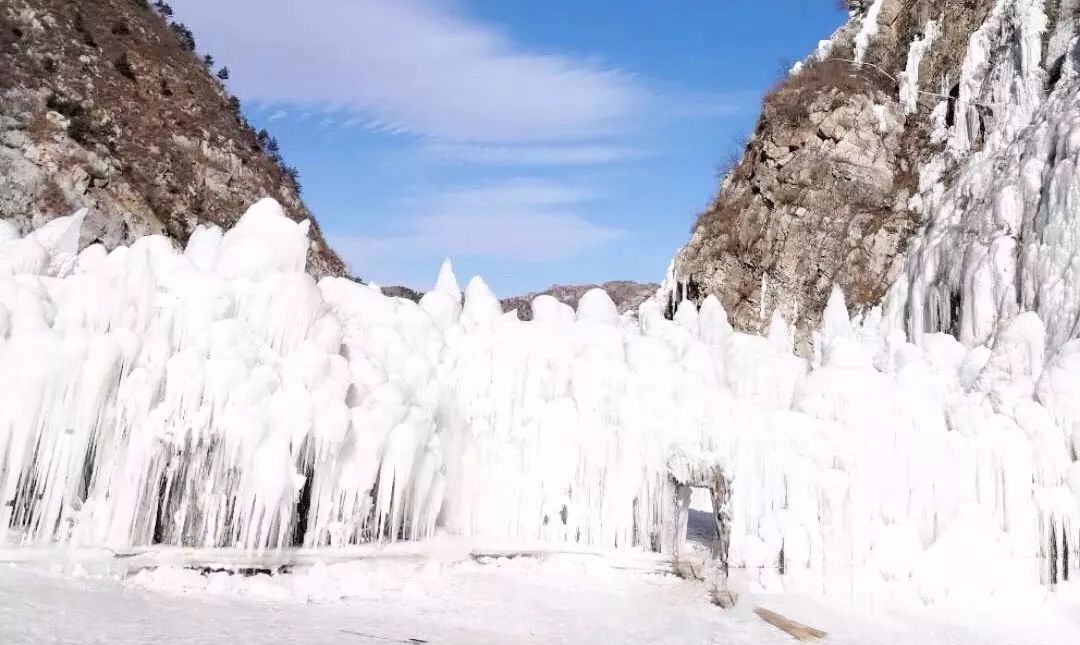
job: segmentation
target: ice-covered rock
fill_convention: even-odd
[[[665,295],[677,304],[681,291],[719,297],[737,330],[764,333],[777,309],[796,329],[796,348],[809,359],[824,350],[813,342],[833,288],[839,285],[853,314],[881,307],[883,324],[902,330],[918,345],[924,335],[945,332],[971,348],[992,343],[1017,315],[1034,310],[1045,324],[1047,345],[1055,349],[1080,334],[1076,168],[1080,146],[1077,5],[1075,1],[991,0],[944,4],[890,0],[851,2],[849,19],[830,37],[826,51],[813,54],[766,98],[759,122],[738,165],[731,170],[675,261]]]

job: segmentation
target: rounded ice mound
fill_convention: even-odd
[[[613,325],[618,325],[619,316],[616,306],[605,290],[598,288],[593,288],[586,292],[579,301],[577,309],[577,320],[582,321],[586,320]]]
[[[500,302],[480,276],[474,276],[467,285],[462,318],[463,322],[480,323],[490,322],[503,314]]]
[[[15,275],[22,274],[37,275],[42,273],[49,261],[48,251],[31,235],[20,240],[15,240],[6,244],[0,259],[0,266],[4,267],[0,274],[9,273]]]
[[[775,310],[773,314],[767,330],[766,336],[769,342],[780,351],[784,353],[792,353],[794,345],[794,331],[790,325],[785,320],[779,310]]]
[[[726,312],[719,300],[715,296],[710,294],[702,303],[699,313],[699,323],[701,338],[708,344],[717,344],[721,342],[733,333],[733,329],[730,323]]]
[[[218,226],[208,226],[199,225],[195,229],[189,239],[185,249],[184,255],[191,261],[193,265],[202,270],[211,270],[214,258],[221,244],[224,234]]]
[[[682,300],[678,306],[674,318],[675,322],[695,336],[699,335],[700,325],[699,311],[693,301],[689,300]]]
[[[275,272],[295,273],[304,271],[309,244],[308,235],[310,221],[295,222],[286,216],[280,204],[272,198],[263,198],[252,205],[232,228],[224,234],[217,251],[214,264],[214,271],[225,277],[244,277],[257,279]]]
[[[828,347],[822,364],[831,367],[858,369],[870,369],[873,365],[872,357],[867,351],[865,347],[852,337],[838,337],[832,341]]]
[[[653,300],[648,300],[640,305],[638,312],[641,333],[647,336],[658,337],[670,323],[664,316],[664,311],[662,306]]]
[[[431,318],[437,328],[444,331],[457,322],[461,314],[462,308],[460,298],[454,298],[452,294],[442,290],[437,289],[424,295],[420,300],[419,305]]]
[[[91,273],[104,267],[108,260],[108,253],[103,245],[96,243],[87,247],[80,252],[77,257],[79,270],[85,273]]]
[[[532,321],[557,322],[562,322],[573,321],[574,317],[573,310],[550,295],[546,294],[542,294],[534,298],[531,303],[532,315]]]
[[[834,284],[822,316],[821,342],[826,348],[838,339],[852,336],[852,328],[845,298],[839,287]]]

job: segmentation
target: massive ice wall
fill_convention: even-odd
[[[493,293],[476,277],[462,292],[448,264],[420,303],[384,296],[374,287],[332,277],[317,283],[302,271],[308,232],[266,199],[253,206],[232,230],[199,229],[180,253],[164,237],[146,237],[127,249],[75,248],[80,215],[57,220],[22,240],[0,228],[0,529],[10,541],[114,546],[159,544],[264,548],[426,538],[439,529],[461,535],[653,549],[663,529],[669,477],[685,478],[688,467],[721,466],[734,480],[731,565],[764,587],[808,590],[856,601],[895,592],[937,599],[953,593],[1058,582],[1078,569],[1080,538],[1080,343],[1049,352],[1045,327],[1035,313],[1020,315],[987,346],[969,348],[944,334],[926,334],[913,346],[877,312],[853,325],[838,292],[829,305],[813,362],[793,355],[791,330],[776,318],[766,338],[734,333],[719,302],[683,303],[670,321],[650,303],[635,316],[620,316],[604,292],[589,292],[575,311],[547,296],[536,298],[530,323],[502,311]]]

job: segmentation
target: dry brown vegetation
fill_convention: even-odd
[[[72,205],[58,186],[53,181],[47,181],[44,189],[41,203],[46,210],[58,215],[68,214],[71,211]]]
[[[853,306],[877,302],[883,296],[888,282],[867,241],[878,239],[907,239],[916,224],[914,215],[896,207],[897,197],[912,192],[917,181],[916,165],[903,158],[896,162],[891,183],[867,179],[878,175],[851,162],[819,128],[816,121],[842,110],[864,110],[866,104],[895,104],[898,87],[894,78],[870,66],[859,66],[845,60],[835,59],[807,63],[797,74],[785,75],[764,100],[761,117],[739,163],[727,172],[716,197],[694,226],[699,246],[697,265],[715,273],[689,276],[707,286],[699,296],[715,293],[737,320],[745,315],[741,310],[757,311],[762,272],[771,273],[770,282],[781,279],[803,304],[798,322],[813,326],[817,301],[823,304],[834,281],[840,283]],[[921,125],[904,129],[899,148],[917,150],[925,143],[925,132]],[[806,245],[797,267],[777,265],[792,262],[792,244]]]
[[[694,228],[704,227],[708,235],[721,235],[729,220],[748,208],[756,197],[771,207],[776,202],[797,203],[805,186],[783,185],[777,193],[764,195],[758,187],[752,185],[749,190],[732,190],[725,187],[752,180],[755,165],[763,161],[762,139],[769,129],[807,127],[811,106],[824,96],[828,103],[818,104],[821,109],[830,109],[841,104],[851,95],[876,92],[895,94],[895,82],[876,70],[839,60],[827,60],[806,64],[798,74],[785,75],[767,96],[752,139],[746,146],[745,152],[729,158],[723,169],[724,182],[716,200],[695,221]],[[845,203],[854,202],[873,209],[881,208],[880,200],[857,187],[837,187],[843,189],[835,195]],[[824,159],[815,169],[815,187],[830,179],[831,163]]]
[[[810,107],[819,96],[828,95],[839,101],[852,94],[880,92],[893,95],[896,91],[896,82],[875,68],[866,65],[860,66],[839,58],[807,63],[797,74],[788,75],[769,93],[764,102],[761,120],[778,125],[797,126],[808,117]]]

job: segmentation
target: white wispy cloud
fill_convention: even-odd
[[[513,143],[566,141],[617,131],[644,101],[645,92],[629,74],[574,57],[528,51],[491,26],[453,14],[448,3],[431,0],[200,0],[173,0],[178,16],[193,27],[202,47],[231,66],[234,90],[246,100],[303,105],[327,105],[364,114],[388,131],[406,132],[443,141]]]
[[[409,200],[402,204],[401,229],[384,235],[342,237],[332,240],[336,248],[345,255],[354,271],[361,275],[369,275],[386,262],[401,261],[403,255],[430,257],[431,264],[443,256],[499,258],[523,262],[549,262],[575,257],[615,240],[622,234],[620,230],[591,221],[582,214],[583,207],[596,198],[593,194],[574,186],[539,179],[516,179],[505,182],[448,190],[430,196]]]
[[[427,147],[428,152],[440,158],[453,161],[492,166],[595,165],[616,163],[639,159],[645,155],[643,151],[627,146],[604,144],[525,145],[433,144]]]

